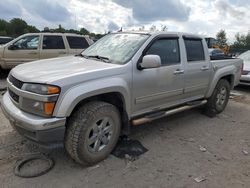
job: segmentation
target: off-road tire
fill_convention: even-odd
[[[120,114],[117,108],[113,105],[105,102],[99,101],[94,101],[86,104],[80,107],[72,114],[67,123],[67,126],[65,138],[65,148],[67,152],[76,162],[81,164],[87,166],[93,165],[107,158],[114,148],[117,142],[120,135],[121,127],[121,119]],[[113,132],[107,145],[101,151],[97,151],[97,153],[93,153],[89,148],[88,141],[90,133],[96,125],[99,119],[103,118],[108,117],[113,124],[114,128],[113,127]]]
[[[230,93],[230,85],[228,81],[224,79],[220,79],[222,80],[219,80],[212,94],[208,99],[207,104],[204,106],[203,113],[209,117],[215,117],[217,113],[218,114],[221,113],[225,108],[228,102]],[[225,97],[224,101],[222,105],[218,105],[217,101],[218,99],[219,91],[220,93],[222,89],[223,91],[223,87],[225,90]]]

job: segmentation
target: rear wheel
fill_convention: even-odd
[[[71,157],[77,162],[84,165],[92,165],[101,161],[105,159],[111,152],[114,148],[117,142],[120,135],[121,123],[119,110],[114,106],[108,103],[99,101],[96,101],[85,104],[76,111],[74,113],[68,122],[65,141],[65,146],[66,150]]]
[[[204,112],[207,116],[212,117],[213,117],[217,114],[221,113],[225,108],[228,102],[229,97],[230,93],[230,85],[228,81],[224,79],[221,79],[217,84],[210,98],[208,98],[208,101],[206,105],[205,104]]]

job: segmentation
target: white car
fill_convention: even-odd
[[[243,70],[240,80],[240,84],[242,85],[246,85],[250,86],[250,50],[247,51],[238,56],[238,58],[242,59],[244,63]]]

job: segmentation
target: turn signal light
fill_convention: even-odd
[[[52,86],[48,86],[48,94],[58,94],[60,91],[59,87]]]
[[[47,102],[45,103],[44,104],[44,113],[47,115],[52,115],[55,105],[55,102]]]

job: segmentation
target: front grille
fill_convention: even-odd
[[[16,87],[20,89],[22,88],[23,84],[23,82],[17,79],[11,75],[9,75],[8,78],[11,83]]]
[[[247,71],[243,70],[242,73],[242,75],[248,75],[248,74],[250,71]]]
[[[19,96],[15,94],[15,93],[10,90],[8,90],[9,92],[9,94],[14,101],[18,103],[19,101]]]

